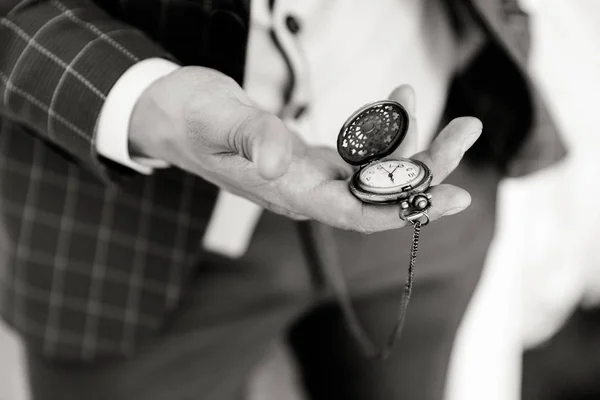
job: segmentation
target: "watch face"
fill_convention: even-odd
[[[412,186],[423,178],[424,172],[421,167],[417,164],[408,160],[386,160],[373,163],[364,168],[359,175],[359,181],[364,190],[374,193],[391,193],[400,192],[409,185]]]

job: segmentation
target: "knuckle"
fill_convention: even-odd
[[[234,132],[237,125],[245,125],[244,113],[240,113],[237,106],[242,104],[238,102],[233,79],[215,71],[207,70],[201,74],[196,74],[196,81],[189,85],[197,89],[186,100],[182,106],[180,116],[187,134],[194,140],[208,141],[211,145],[220,145],[219,148],[227,146],[228,142],[223,141],[231,136],[235,137]]]
[[[279,121],[276,117],[266,112],[252,108],[247,110],[244,114],[238,117],[228,135],[228,143],[231,148],[248,160],[252,160],[253,146],[260,138],[277,131],[273,128]]]
[[[251,145],[252,137],[256,129],[256,117],[252,115],[243,115],[235,121],[227,136],[227,143],[230,149],[239,154],[245,158],[250,159],[251,151],[250,147]]]

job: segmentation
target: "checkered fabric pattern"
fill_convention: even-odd
[[[94,132],[99,112],[110,89],[125,70],[138,61],[151,57],[173,58],[185,65],[202,65],[220,70],[242,83],[248,27],[249,5],[243,0],[5,0],[0,3],[0,308],[3,317],[20,332],[30,348],[51,357],[66,359],[86,359],[131,354],[140,340],[153,334],[176,305],[188,278],[201,257],[200,243],[216,197],[216,189],[204,181],[174,169],[159,171],[149,177],[137,175],[100,158],[94,151]],[[530,172],[557,160],[565,152],[553,129],[549,125],[545,132],[536,131],[522,148],[520,173]],[[502,14],[497,0],[467,0],[488,31],[511,51],[513,46],[502,31]]]
[[[90,359],[106,355],[131,354],[135,342],[159,327],[165,314],[176,304],[185,281],[199,257],[199,245],[216,196],[216,189],[202,180],[176,170],[159,171],[151,177],[139,176],[100,159],[94,150],[93,137],[98,114],[111,87],[126,69],[140,60],[151,57],[173,57],[172,53],[180,53],[184,62],[212,65],[239,79],[242,73],[219,63],[239,65],[236,59],[243,59],[243,47],[233,48],[232,61],[213,53],[202,39],[212,33],[210,16],[218,2],[188,2],[170,10],[160,1],[104,1],[105,11],[89,0],[50,0],[2,2],[0,25],[0,166],[0,307],[2,314],[24,337],[30,346],[49,356],[71,359]],[[230,34],[244,35],[244,9],[222,2],[220,16],[231,14]],[[132,27],[134,23],[139,25],[156,24],[144,31]],[[170,24],[164,19],[167,14],[175,18]],[[108,14],[122,14],[118,20]]]

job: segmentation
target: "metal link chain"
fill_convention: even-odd
[[[403,294],[398,311],[398,317],[386,345],[379,351],[366,332],[359,319],[352,305],[351,297],[340,268],[339,263],[334,262],[325,264],[325,271],[329,276],[329,282],[332,286],[335,292],[344,317],[349,328],[363,351],[368,358],[383,360],[389,357],[396,341],[401,335],[403,329],[412,290],[419,240],[422,223],[418,220],[410,221],[413,226],[413,234],[407,278],[405,282]]]

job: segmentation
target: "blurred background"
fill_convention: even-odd
[[[525,179],[506,180],[501,187],[500,217],[496,239],[490,252],[484,274],[456,340],[445,400],[567,400],[600,399],[600,260],[600,209],[595,205],[600,197],[600,131],[600,0],[521,0],[522,7],[529,12],[532,20],[532,49],[531,68],[534,79],[545,96],[570,149],[569,158],[561,165]],[[302,396],[295,383],[294,366],[281,346],[274,349],[254,375],[249,396],[250,400],[301,400]],[[27,400],[19,342],[0,322],[0,400]]]

